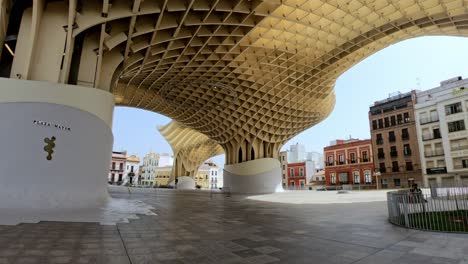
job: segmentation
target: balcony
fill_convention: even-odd
[[[379,172],[381,173],[385,173],[386,172],[386,168],[385,167],[381,167],[380,169],[379,167]]]
[[[444,154],[444,150],[442,149],[434,149],[436,150],[432,150],[426,151],[425,150],[424,155],[426,158],[429,157],[443,156]]]
[[[440,139],[441,137],[441,135],[439,134],[427,134],[422,136],[422,140],[425,141],[436,139]]]
[[[379,138],[381,139],[377,139],[376,141],[377,145],[382,145],[383,143],[383,139]]]
[[[412,154],[412,150],[411,149],[407,149],[405,150],[404,151],[404,156],[411,156]]]
[[[389,136],[389,142],[395,142],[396,141],[396,137],[394,136]]]
[[[346,163],[343,161],[339,161],[338,160],[337,165],[343,165]]]
[[[447,171],[446,167],[436,167],[432,168],[427,168],[426,170],[426,174],[430,175],[433,174],[442,174],[447,173]]]
[[[409,138],[409,134],[402,134],[402,140],[409,140],[410,136]]]
[[[468,168],[468,164],[464,163],[466,164],[460,164],[454,165],[454,169],[458,169],[456,170],[460,169],[463,169]]]
[[[413,165],[407,165],[406,167],[406,171],[413,171]]]
[[[363,157],[362,162],[369,162],[369,159],[365,158],[364,159]]]
[[[385,154],[383,153],[378,153],[378,159],[384,159],[385,158]]]
[[[399,167],[392,167],[392,172],[399,172]]]
[[[420,125],[428,124],[430,123],[437,122],[439,121],[439,117],[437,116],[433,116],[435,117],[431,117],[421,118],[420,121]]]
[[[327,166],[333,166],[334,164],[334,162],[329,162],[328,161]]]
[[[350,160],[349,163],[351,164],[355,164],[356,162],[356,160]]]
[[[398,152],[396,151],[391,151],[390,154],[391,157],[397,157],[398,156]]]
[[[452,146],[451,149],[453,151],[463,150],[468,149],[468,144],[466,145],[464,145]]]

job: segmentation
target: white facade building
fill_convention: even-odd
[[[215,164],[212,167],[211,165],[209,174],[210,180],[210,187],[215,189],[218,188],[222,188],[223,186],[223,170],[220,168]]]
[[[286,154],[282,154],[287,156],[287,161],[284,167],[287,167],[287,163],[296,163],[305,162],[306,176],[306,183],[308,183],[316,181],[315,174],[324,169],[324,161],[323,154],[318,152],[306,152],[304,145],[297,143],[290,146],[290,150],[282,153],[288,153]],[[282,172],[285,177],[283,177],[283,187],[287,187],[287,173]]]
[[[155,178],[155,173],[159,163],[159,159],[160,155],[157,153],[151,152],[147,154],[144,156],[143,161],[141,184],[144,185],[153,185]]]
[[[158,172],[163,171],[164,176],[168,176],[166,174],[167,168],[173,166],[174,159],[172,155],[167,153],[160,154],[152,152],[150,152],[143,158],[143,162],[141,182],[142,185],[154,185],[157,181],[159,186],[161,184],[156,178]],[[161,167],[162,169],[157,170]]]
[[[293,163],[302,162],[306,160],[307,156],[307,154],[305,150],[305,146],[301,144],[297,143],[296,144],[290,145],[290,149],[288,153],[288,163]]]
[[[160,154],[159,157],[158,166],[162,167],[173,166],[174,162],[174,160],[173,155],[166,153],[162,153],[164,154]]]
[[[436,184],[448,186],[461,183],[468,184],[468,131],[466,127],[468,123],[468,79],[464,79],[457,77],[442,82],[440,87],[417,93],[417,103],[415,106],[415,112],[419,147],[421,155],[421,166],[423,170],[423,177],[424,185]]]
[[[136,155],[132,155],[128,157],[126,157],[126,165],[124,173],[124,185],[129,184],[136,184],[138,183],[137,179],[138,177],[140,160]]]

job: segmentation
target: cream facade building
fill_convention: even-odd
[[[195,184],[199,186],[203,189],[215,189],[222,188],[223,186],[223,178],[222,171],[213,161],[209,160],[205,162],[199,167],[197,174],[194,176]]]
[[[446,186],[451,186],[461,184],[468,185],[468,132],[467,128],[468,122],[468,79],[464,79],[457,77],[441,82],[440,86],[429,90],[417,93],[417,103],[415,106],[415,113],[417,120],[417,129],[419,145],[421,156],[421,162],[424,176],[423,178],[425,186],[436,184]]]
[[[282,176],[281,174],[282,180],[282,186],[285,190],[288,186],[288,170],[287,166],[288,162],[288,151],[281,151],[279,155],[281,170]]]
[[[154,184],[156,186],[167,186],[172,175],[173,170],[173,166],[172,165],[170,166],[160,166],[156,167],[155,171]]]

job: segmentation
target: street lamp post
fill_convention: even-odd
[[[376,178],[376,185],[377,191],[379,188],[379,181],[378,177],[382,175],[381,174],[380,171],[377,170],[374,174]]]

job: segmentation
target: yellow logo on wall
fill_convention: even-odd
[[[47,160],[52,160],[52,155],[54,151],[53,150],[55,147],[55,142],[56,138],[54,137],[49,138],[45,138],[44,141],[48,145],[44,146],[44,150],[48,153],[47,158]]]

